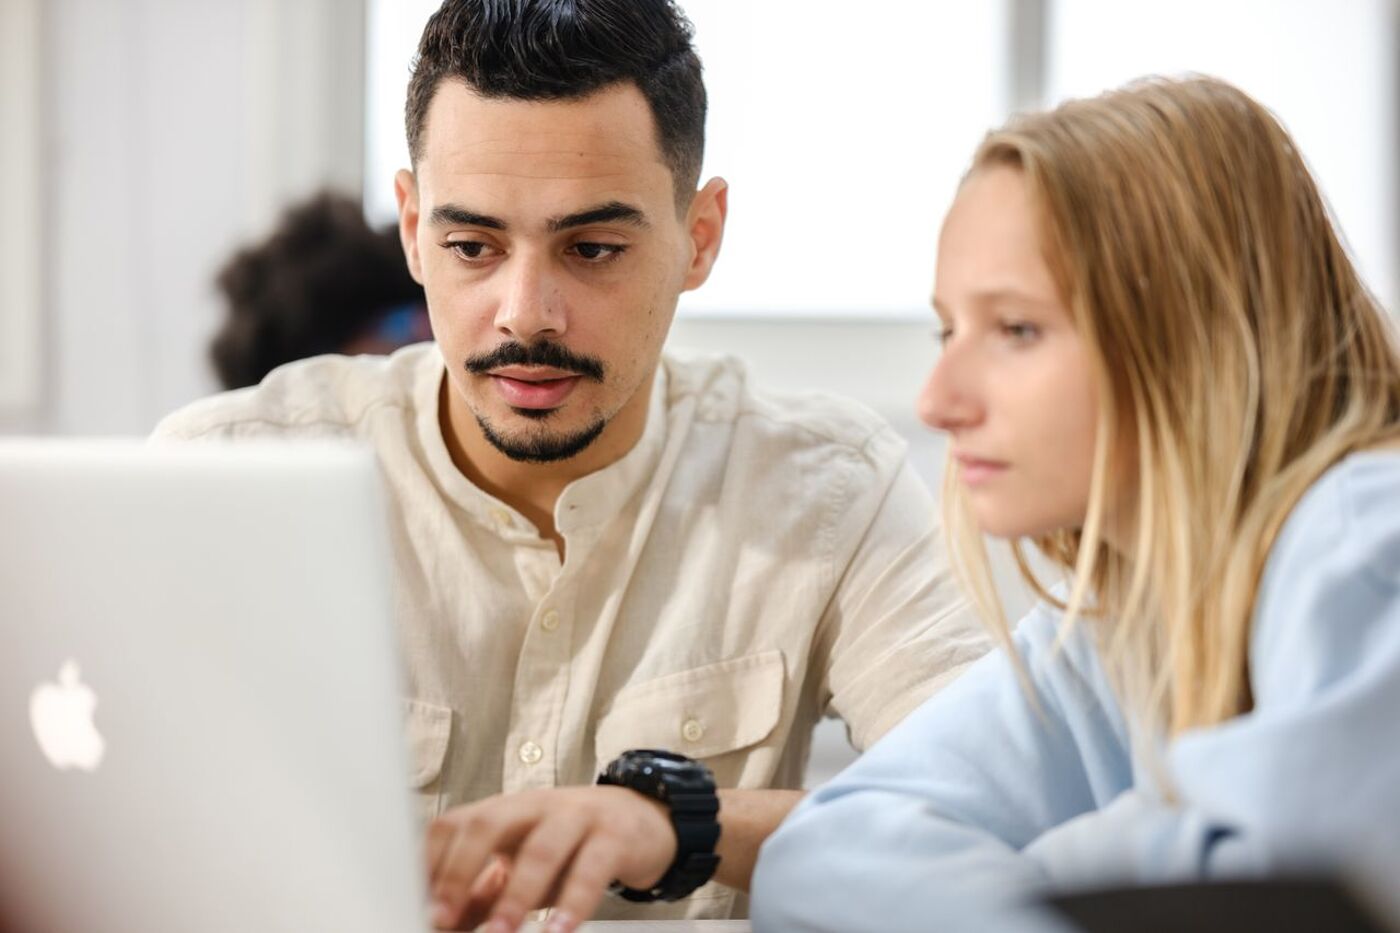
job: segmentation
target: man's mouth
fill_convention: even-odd
[[[547,410],[556,408],[563,403],[581,379],[581,375],[547,367],[521,366],[506,366],[493,369],[488,373],[493,385],[503,401],[512,408],[534,410]]]

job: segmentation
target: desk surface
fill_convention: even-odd
[[[700,920],[674,921],[596,921],[583,924],[580,928],[581,933],[752,933],[748,920]],[[527,933],[542,933],[544,927],[540,924],[528,924],[522,928]]]

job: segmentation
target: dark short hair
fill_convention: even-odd
[[[427,112],[435,92],[444,80],[459,79],[482,97],[524,100],[566,100],[580,98],[618,82],[633,81],[648,102],[655,122],[658,146],[674,178],[678,200],[686,204],[698,181],[703,153],[706,98],[700,61],[692,45],[693,27],[672,0],[445,0],[424,29],[413,66],[406,104],[406,127],[410,155],[415,166],[421,156]]]
[[[326,191],[288,209],[268,238],[240,249],[218,273],[216,284],[225,301],[228,314],[210,346],[210,359],[225,389],[257,384],[272,368],[297,359],[342,350],[347,343],[388,312],[400,307],[425,305],[424,292],[408,271],[396,228],[371,229],[358,202],[346,196]]]

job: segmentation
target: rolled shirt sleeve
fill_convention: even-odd
[[[970,604],[960,593],[948,564],[935,502],[926,485],[904,458],[883,454],[876,460],[890,466],[886,485],[856,492],[856,499],[878,497],[875,507],[847,509],[848,522],[865,515],[866,528],[844,527],[836,537],[853,547],[820,625],[819,638],[828,657],[824,689],[828,710],[843,718],[855,747],[864,750],[991,648],[991,642]],[[877,435],[871,444],[889,443],[888,439]]]

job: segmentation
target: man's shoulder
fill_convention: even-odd
[[[695,418],[698,423],[728,423],[736,430],[760,434],[775,444],[798,448],[827,447],[842,449],[854,455],[885,460],[903,460],[907,445],[885,419],[867,406],[851,398],[819,390],[797,391],[777,389],[754,384],[744,363],[733,356],[667,351],[665,362],[668,378],[669,403],[673,405],[690,395],[695,399]]]
[[[325,355],[292,362],[275,369],[257,386],[220,393],[192,403],[165,417],[155,429],[155,436],[178,439],[254,436],[284,436],[352,434],[371,413],[397,409],[407,411],[413,408],[415,387],[428,368],[441,365],[435,344],[427,343],[405,348],[388,357]]]

